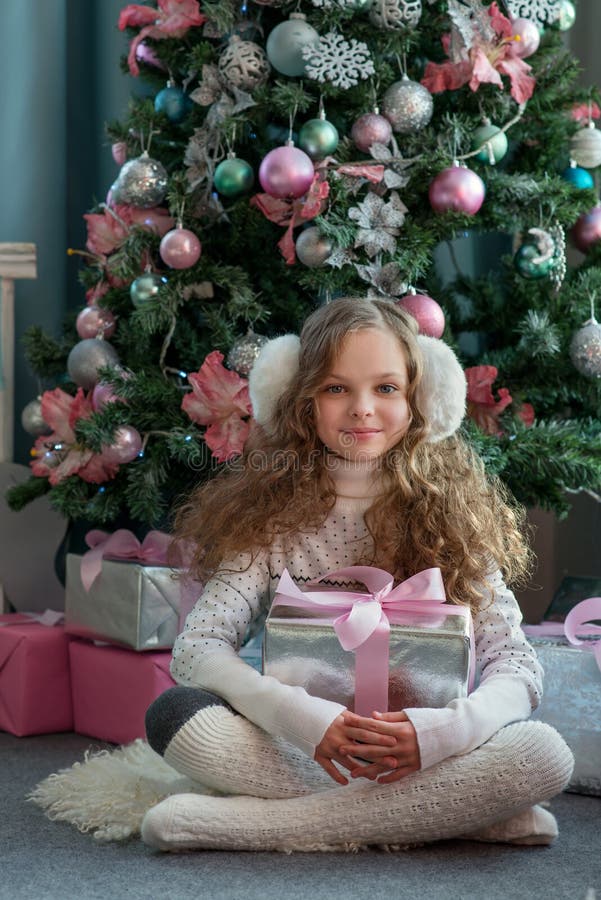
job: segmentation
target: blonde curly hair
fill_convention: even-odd
[[[190,574],[202,583],[242,552],[248,552],[251,561],[271,546],[276,536],[291,548],[296,533],[319,529],[336,502],[335,486],[328,471],[326,451],[315,429],[315,396],[349,333],[368,328],[391,330],[405,353],[409,375],[407,396],[411,419],[405,436],[380,460],[380,477],[384,488],[364,516],[373,544],[373,554],[360,562],[389,570],[398,580],[435,565],[441,569],[449,601],[478,609],[482,601],[488,575],[498,566],[508,582],[525,583],[532,557],[525,537],[525,513],[510,496],[500,480],[486,475],[482,461],[458,434],[433,444],[427,441],[428,426],[416,395],[424,365],[413,318],[385,299],[340,298],[310,314],[301,332],[299,368],[278,401],[269,435],[256,424],[242,456],[194,492],[176,511],[175,540],[193,548]]]

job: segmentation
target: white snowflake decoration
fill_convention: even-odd
[[[512,19],[519,18],[525,18],[535,21],[542,25],[554,23],[560,17],[561,11],[561,0],[506,0],[506,4]]]
[[[337,87],[347,89],[358,84],[360,79],[366,79],[371,75],[375,74],[375,68],[367,45],[354,39],[347,41],[339,34],[335,32],[330,32],[321,37],[317,46],[305,46],[302,51],[303,57],[307,62],[305,70],[309,77],[322,83],[328,82]]]
[[[381,252],[395,253],[396,247],[395,237],[399,235],[402,226],[404,222],[407,209],[396,192],[391,192],[390,199],[387,203],[374,192],[370,191],[362,202],[355,207],[351,207],[348,212],[348,217],[352,220],[357,222],[358,226],[354,247],[358,248],[363,246],[368,256],[372,257]]]

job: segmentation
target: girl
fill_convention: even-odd
[[[147,812],[141,829],[144,842],[158,849],[314,850],[373,843],[406,844],[459,836],[531,844],[550,843],[558,831],[552,814],[536,805],[564,789],[574,761],[560,735],[546,724],[525,721],[541,699],[541,669],[519,626],[520,610],[503,580],[524,578],[530,557],[520,534],[521,516],[456,432],[465,410],[465,377],[453,353],[442,341],[416,335],[415,322],[387,300],[340,298],[310,315],[299,339],[289,335],[268,343],[250,375],[254,417],[261,425],[241,462],[198,489],[177,515],[178,538],[197,547],[191,570],[206,586],[173,650],[172,673],[179,685],[157,699],[147,713],[148,742],[178,771],[228,796],[174,795]],[[469,604],[473,613],[479,687],[444,708],[413,708],[361,718],[337,704],[258,673],[236,655],[246,634],[261,625],[284,567],[300,586],[331,571],[357,564],[379,566],[400,580],[429,567],[441,568],[449,602]]]

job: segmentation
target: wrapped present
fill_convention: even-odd
[[[575,766],[567,791],[601,796],[601,626],[587,623],[601,619],[601,598],[588,598],[572,608],[566,617],[565,623],[547,622],[537,626],[524,626],[524,630],[536,652],[544,670],[544,691],[541,704],[531,717],[550,724],[560,732],[574,754]]]
[[[67,633],[91,639],[106,641],[138,650],[171,648],[181,628],[182,610],[186,595],[174,570],[167,565],[167,549],[170,539],[168,535],[151,531],[141,544],[130,531],[119,530],[111,535],[98,531],[89,532],[85,538],[92,549],[82,556],[68,554],[67,559],[65,614],[65,625]]]
[[[444,587],[439,569],[428,569],[413,576],[393,589],[393,578],[382,570],[363,566],[352,566],[324,576],[320,581],[341,579],[366,584],[369,594],[343,590],[300,591],[285,569],[279,582],[265,628],[263,671],[287,684],[302,686],[312,695],[339,702],[360,714],[369,715],[375,709],[382,711],[420,706],[443,707],[455,698],[466,696],[473,686],[475,664],[472,621],[469,609],[445,603]]]
[[[0,729],[19,736],[71,731],[73,723],[67,635],[57,620],[62,618],[62,614],[47,615],[8,614],[0,616]]]
[[[146,710],[156,697],[175,684],[169,672],[171,653],[167,651],[141,653],[112,646],[95,644],[87,641],[72,640],[69,647],[72,681],[74,730],[78,733],[119,744],[127,743],[146,736],[144,723]]]

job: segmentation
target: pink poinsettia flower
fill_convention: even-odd
[[[85,395],[83,389],[79,388],[74,398],[57,387],[54,391],[44,391],[41,401],[42,418],[52,430],[52,434],[39,437],[35,443],[35,457],[31,463],[33,474],[40,477],[48,477],[50,484],[55,485],[72,475],[77,475],[86,482],[98,484],[114,478],[118,470],[119,465],[106,459],[102,453],[98,454],[77,444],[74,430],[76,422],[80,419],[89,417],[93,412],[91,397]],[[62,449],[56,452],[56,458],[60,460],[57,465],[50,465],[43,460],[46,452],[58,444],[62,444]]]
[[[97,305],[99,300],[107,293],[111,286],[105,281],[102,278],[97,284],[87,290],[85,295],[86,297],[86,302],[88,306],[93,306]]]
[[[91,253],[103,256],[110,254],[124,243],[128,236],[130,228],[135,225],[148,228],[155,231],[160,237],[175,227],[175,221],[164,208],[141,209],[127,205],[118,205],[110,209],[105,207],[102,213],[88,213],[84,215],[87,226],[87,240],[86,247]]]
[[[182,38],[191,27],[202,25],[206,20],[206,16],[200,12],[198,0],[158,0],[158,9],[137,4],[130,4],[122,10],[119,17],[118,26],[122,31],[129,27],[143,27],[138,35],[132,40],[128,57],[129,70],[133,76],[139,76],[139,69],[136,59],[136,51],[140,43],[148,37],[158,40],[169,38]]]
[[[306,195],[297,199],[280,199],[264,193],[254,195],[250,201],[250,205],[260,210],[267,219],[286,228],[286,232],[277,245],[288,266],[296,262],[295,245],[293,234],[294,228],[318,216],[325,207],[325,202],[329,194],[329,183],[317,172]]]
[[[482,83],[491,83],[503,89],[501,74],[509,76],[511,84],[511,96],[520,104],[525,103],[532,95],[536,82],[530,74],[531,68],[517,53],[518,45],[514,35],[511,21],[500,12],[497,3],[493,2],[487,10],[483,10],[482,15],[488,15],[488,20],[480,19],[477,15],[472,18],[473,29],[471,46],[467,46],[458,28],[442,38],[443,47],[450,61],[440,64],[429,62],[421,83],[432,93],[454,90],[466,84],[475,92]]]
[[[492,386],[499,372],[495,366],[483,365],[469,368],[465,370],[467,385],[467,406],[468,414],[485,433],[498,436],[503,434],[498,421],[500,415],[513,401],[508,388],[498,388],[498,400],[493,396]],[[535,417],[534,409],[530,403],[522,403],[516,414],[524,423],[528,427],[532,425]]]
[[[576,105],[571,109],[570,116],[576,122],[583,124],[588,124],[591,120],[595,120],[601,118],[601,109],[594,101],[592,104],[584,103]]]
[[[192,392],[186,395],[181,403],[182,408],[195,423],[208,426],[203,437],[217,461],[223,462],[242,452],[250,430],[250,424],[248,420],[252,412],[248,388],[248,382],[233,371],[226,369],[223,365],[223,354],[216,350],[207,356],[199,371],[188,375],[188,380],[192,387]]]

